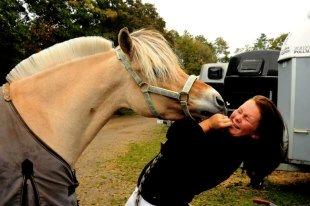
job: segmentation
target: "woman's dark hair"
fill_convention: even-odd
[[[285,127],[282,116],[273,102],[267,98],[261,95],[257,95],[252,98],[255,102],[260,112],[261,116],[258,128],[256,130],[259,137],[258,140],[255,140],[251,148],[249,148],[249,154],[246,158],[243,163],[243,168],[246,170],[247,174],[251,179],[251,184],[254,186],[259,186],[256,184],[261,184],[264,178],[265,177],[275,170],[283,158],[284,154],[283,147],[283,135]]]

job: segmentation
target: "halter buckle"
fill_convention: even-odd
[[[188,93],[187,93],[183,91],[178,94],[180,94],[179,97],[179,101],[182,102],[186,102],[187,104],[187,102],[189,98],[189,97]]]
[[[139,86],[142,93],[147,93],[149,90],[149,84],[145,82],[141,82],[137,85]]]

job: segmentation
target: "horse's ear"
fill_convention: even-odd
[[[123,52],[127,54],[129,56],[133,56],[131,55],[132,53],[132,41],[128,30],[126,26],[125,28],[121,29],[118,35],[118,42]]]

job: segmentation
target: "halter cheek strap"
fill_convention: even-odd
[[[124,67],[130,74],[139,87],[144,96],[148,106],[153,116],[162,119],[162,118],[158,113],[155,108],[154,104],[151,98],[150,93],[153,93],[168,97],[173,99],[177,99],[180,103],[182,109],[187,117],[194,119],[191,115],[189,111],[188,106],[189,92],[197,77],[193,75],[190,75],[185,84],[181,92],[177,92],[166,89],[163,88],[150,85],[142,80],[138,74],[132,69],[131,64],[127,57],[120,48],[116,49],[117,58],[123,63]]]
[[[144,82],[143,81],[135,71],[131,69],[131,64],[125,54],[119,49],[117,49],[116,52],[118,59],[123,63],[124,67],[129,73],[140,88],[140,89],[144,96],[148,106],[151,112],[155,117],[159,117],[160,119],[160,115],[158,114],[152,101],[150,95],[148,91],[149,89],[149,87],[148,83]]]
[[[181,107],[185,114],[187,116],[194,120],[194,119],[191,115],[188,108],[189,92],[192,86],[197,79],[197,76],[191,75],[190,75],[185,84],[181,92],[180,93],[179,99],[181,106]]]

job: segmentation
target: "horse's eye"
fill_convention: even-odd
[[[155,77],[156,75],[156,78],[160,78],[159,72],[157,68],[155,68],[153,69],[154,73]]]

